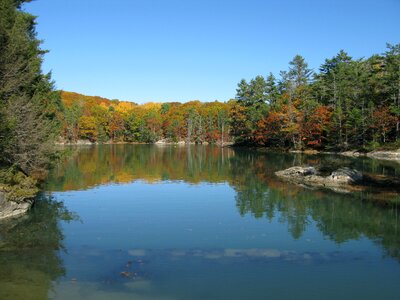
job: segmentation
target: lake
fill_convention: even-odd
[[[0,224],[0,299],[286,299],[400,299],[400,245],[399,196],[390,190],[380,194],[374,190],[344,194],[322,189],[312,189],[281,182],[273,172],[295,165],[349,166],[368,174],[400,176],[400,163],[362,158],[349,158],[332,155],[307,155],[202,146],[102,145],[68,149],[71,153],[50,175],[36,204],[27,216]],[[390,197],[391,205],[382,202]]]

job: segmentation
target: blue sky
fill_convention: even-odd
[[[52,71],[57,88],[87,94],[142,103],[150,101],[187,101],[197,99],[202,101],[227,100],[234,97],[237,83],[243,78],[248,79],[271,72],[278,75],[279,71],[287,69],[289,61],[297,54],[304,56],[310,67],[317,69],[324,60],[333,56],[342,48],[354,57],[365,57],[385,51],[386,42],[394,44],[400,43],[400,0],[219,0],[37,0],[23,6],[25,10],[38,16],[38,37],[44,40],[43,48],[51,51],[45,56],[44,71]]]

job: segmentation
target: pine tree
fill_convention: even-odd
[[[42,60],[45,53],[40,47],[40,41],[36,38],[35,25],[35,17],[21,10],[21,5],[28,1],[0,0],[0,116],[1,120],[0,137],[1,164],[15,167],[27,174],[42,173],[47,168],[53,149],[54,141],[58,134],[59,127],[57,115],[61,109],[60,95],[54,89],[53,84],[50,79],[50,74],[42,74],[41,69]]]

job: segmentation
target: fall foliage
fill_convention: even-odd
[[[131,102],[107,99],[95,96],[87,96],[62,90],[61,95],[64,105],[62,138],[67,141],[73,142],[79,139],[85,139],[95,142],[131,142],[152,143],[162,139],[167,139],[172,142],[184,141],[190,143],[202,143],[221,144],[230,141],[228,120],[231,104],[218,102],[203,103],[199,101],[192,101],[184,103],[173,102],[169,103],[146,103],[141,105]]]
[[[380,55],[374,55],[366,59],[354,59],[342,50],[332,59],[326,59],[317,72],[311,71],[303,57],[296,55],[289,65],[289,71],[281,71],[278,80],[272,73],[266,79],[259,75],[248,82],[244,79],[239,82],[235,102],[230,112],[231,120],[231,136],[236,143],[295,149],[303,149],[307,148],[340,150],[353,149],[372,150],[378,147],[393,144],[400,140],[400,45],[388,45],[386,52]]]
[[[299,149],[338,150],[355,149],[372,150],[377,147],[395,143],[400,139],[400,45],[388,45],[388,50],[383,55],[374,55],[367,59],[355,60],[342,50],[333,59],[326,59],[317,73],[310,70],[303,57],[296,55],[290,63],[288,71],[281,71],[277,79],[271,72],[266,79],[259,75],[248,82],[244,79],[239,82],[235,99],[224,102],[217,101],[205,103],[199,101],[137,104],[132,102],[114,100],[62,91],[61,95],[64,105],[62,138],[67,141],[73,142],[79,139],[85,139],[95,142],[131,142],[152,143],[163,139],[174,142],[223,144],[230,141],[239,144],[289,149]]]

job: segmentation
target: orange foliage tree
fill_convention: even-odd
[[[330,108],[326,106],[320,105],[313,110],[304,120],[302,124],[302,130],[303,141],[306,146],[314,148],[321,148],[326,140],[327,136],[327,132],[329,131],[329,127],[331,123],[332,112]]]

